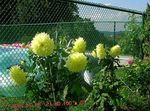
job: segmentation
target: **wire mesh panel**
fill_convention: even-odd
[[[128,19],[133,13],[136,17],[138,22],[142,22],[142,13],[138,12],[123,10],[111,7],[106,7],[100,4],[94,4],[87,2],[76,1],[54,0],[33,0],[35,1],[29,0],[1,0],[0,7],[0,101],[1,103],[0,108],[9,110],[12,106],[13,102],[11,97],[16,97],[21,99],[21,102],[24,96],[26,88],[25,86],[15,86],[12,81],[10,77],[9,72],[10,67],[17,64],[21,64],[21,61],[27,61],[28,51],[28,47],[22,47],[22,43],[30,45],[30,43],[33,38],[37,33],[44,32],[50,34],[51,38],[58,38],[63,36],[68,39],[74,39],[79,37],[83,37],[87,42],[87,48],[86,52],[91,52],[95,47],[99,43],[104,43],[106,46],[111,47],[119,41],[123,34],[125,30],[126,24],[128,23]]]

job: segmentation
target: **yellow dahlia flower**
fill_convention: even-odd
[[[121,49],[119,45],[116,45],[112,47],[110,51],[110,55],[113,57],[115,57],[119,55],[121,51]]]
[[[95,59],[97,56],[95,51],[93,50],[91,54]]]
[[[10,68],[10,76],[13,81],[18,85],[21,85],[26,83],[27,81],[26,75],[28,75],[17,65]]]
[[[73,44],[72,52],[80,52],[81,53],[85,51],[86,47],[86,43],[83,38],[80,37],[77,39],[76,40]]]
[[[98,44],[96,47],[96,53],[98,58],[100,59],[104,59],[106,55],[106,52],[103,44]]]
[[[69,71],[74,72],[79,72],[84,70],[87,64],[87,59],[85,55],[82,53],[77,52],[73,53],[69,55],[65,65],[65,67],[67,67]]]
[[[49,56],[53,51],[54,47],[54,43],[53,38],[52,40],[48,34],[43,32],[43,33],[36,34],[35,36],[31,42],[31,51],[36,54],[40,56]]]

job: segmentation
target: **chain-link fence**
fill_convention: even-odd
[[[9,69],[12,65],[19,64],[21,60],[25,60],[27,57],[27,48],[21,48],[20,44],[23,43],[29,44],[32,39],[36,33],[41,32],[46,32],[50,34],[54,38],[58,37],[65,36],[70,39],[79,37],[83,37],[87,42],[87,52],[92,51],[99,42],[103,43],[108,47],[112,46],[118,42],[124,35],[125,30],[127,25],[129,21],[129,17],[134,14],[138,23],[142,24],[143,20],[142,16],[142,12],[135,11],[114,7],[82,1],[78,0],[79,1],[69,0],[68,1],[62,0],[33,0],[35,1],[27,0],[1,0],[0,7],[0,97],[3,99],[0,99],[1,104],[0,108],[10,107],[10,104],[13,104],[12,98],[8,97],[23,97],[25,90],[25,86],[17,87],[13,85],[10,79],[8,72]]]

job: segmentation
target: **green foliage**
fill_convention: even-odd
[[[79,102],[80,100],[85,99],[88,94],[88,91],[91,91],[90,87],[84,80],[81,73],[74,73],[70,72],[64,67],[66,62],[66,58],[68,57],[70,48],[69,48],[66,40],[65,37],[62,37],[57,40],[55,40],[55,49],[53,53],[50,56],[46,57],[40,57],[30,52],[29,56],[30,62],[30,64],[25,64],[24,68],[27,73],[28,71],[28,81],[26,87],[27,85],[26,96],[27,98],[34,103],[39,102],[41,103],[41,109],[49,109],[57,111],[63,110],[67,110],[67,108],[63,103],[66,101],[75,101]],[[59,101],[60,103],[61,101],[61,107],[59,107],[55,106],[54,103]],[[46,102],[50,102],[54,105],[51,106],[45,106]]]
[[[0,33],[0,40],[1,38],[0,44],[6,43],[23,42],[28,42],[33,39],[31,38],[38,32],[47,32],[53,28],[55,28],[56,24],[50,25],[45,24],[41,25],[40,26],[39,23],[50,23],[58,22],[75,21],[78,14],[78,8],[75,3],[64,2],[56,0],[11,0],[11,2],[8,0],[2,0],[0,6],[2,10],[0,14],[1,18],[0,20],[0,24],[4,24],[4,26],[1,26],[0,29],[3,33]],[[38,24],[39,25],[31,25],[31,24],[35,23],[38,23]],[[19,24],[25,24],[27,25],[17,25]],[[24,40],[24,37],[28,39]],[[7,4],[7,5],[4,4],[8,3]],[[7,23],[8,25],[8,26],[6,25]],[[26,24],[30,24],[30,25],[28,25]]]
[[[89,19],[84,19],[80,17],[76,17],[76,21],[74,22],[72,22],[64,24],[58,24],[58,27],[57,25],[56,30],[59,36],[65,36],[69,39],[75,39],[77,37],[84,37],[84,38],[87,42],[87,50],[92,50],[97,44],[101,42],[102,43],[103,43],[109,44],[110,42],[108,43],[108,38],[103,36],[105,35],[96,30],[95,25],[94,27],[94,22],[93,22]]]
[[[82,105],[77,105],[79,106],[71,106],[69,109],[69,111],[87,111],[87,108]]]
[[[115,70],[116,70],[118,65],[116,66],[115,67],[114,63],[118,64],[118,59],[116,59],[110,56],[108,52],[107,55],[105,59],[100,60],[96,61],[98,62],[98,66],[100,71],[97,72],[92,82],[92,86],[93,88],[86,100],[85,105],[77,107],[74,108],[76,109],[75,111],[79,109],[80,107],[82,110],[91,111],[121,111],[122,109],[123,99],[121,95],[119,94],[119,90],[122,85],[120,81],[121,80],[118,80],[115,74]]]
[[[130,87],[135,91],[135,90],[139,90],[137,91],[142,95],[150,95],[150,79],[149,81],[150,75],[150,63],[148,61],[136,60],[138,61],[134,61],[136,62],[130,66],[127,70],[128,78],[127,83],[129,86]]]
[[[68,21],[73,20],[74,16],[77,15],[78,11],[78,9],[76,5],[72,3],[59,1],[55,0],[23,0],[18,0],[17,4],[16,5],[17,14],[19,23],[48,23],[53,22]]]
[[[150,49],[149,51],[150,47],[150,8],[149,3],[146,10],[145,20],[144,23],[145,35],[144,44],[143,44],[145,56],[148,57],[146,56],[150,56]]]
[[[125,100],[125,104],[126,104],[124,108],[129,109],[135,111],[149,111],[150,107],[149,108],[150,104],[149,98],[150,94],[150,80],[149,82],[150,74],[150,66],[149,61],[145,60],[135,60],[133,64],[128,67],[123,68],[119,69],[116,73],[117,73],[117,78],[121,79],[121,80],[123,83],[125,85],[120,88],[120,93],[123,97]]]
[[[142,22],[144,23],[140,24],[138,23],[138,19],[133,15],[129,17],[129,21],[130,21],[127,25],[125,35],[124,33],[124,38],[123,36],[119,43],[122,47],[122,50],[124,54],[129,54],[134,56],[135,57],[139,57],[143,59],[145,55],[145,57],[146,57],[150,55],[150,49],[149,51],[150,47],[150,19],[149,12],[150,14],[149,8],[150,10],[149,5],[149,4],[148,3],[147,9],[145,14],[143,14],[143,20]]]
[[[10,3],[9,0],[1,0],[1,1],[0,5],[1,9],[0,17],[1,15],[0,24],[9,24],[14,23],[15,19],[16,10],[16,6],[15,8],[17,1],[16,0],[12,0]]]
[[[63,90],[66,89],[64,83],[64,78],[67,72],[61,67],[63,67],[65,63],[64,58],[61,57],[67,57],[67,54],[63,48],[63,45],[61,48],[59,44],[53,54],[49,57],[40,57],[32,53],[30,53],[30,60],[32,64],[32,65],[27,67],[26,69],[29,73],[27,87],[27,97],[31,98],[33,102],[39,102],[43,104],[43,108],[44,106],[44,104],[48,101],[53,103],[57,101],[62,101],[61,98],[63,95]],[[53,107],[52,108],[53,110]]]
[[[121,88],[120,91],[121,96],[124,98],[124,102],[123,109],[129,111],[127,110],[136,111],[149,111],[150,109],[148,102],[148,99],[144,96],[140,95],[138,92],[134,92],[130,90],[127,86],[125,86]]]
[[[3,0],[2,2],[3,4],[0,4],[0,7],[2,7],[2,12],[0,15],[4,18],[0,19],[0,24],[9,24],[18,23],[22,24],[33,23],[48,23],[53,22],[68,21],[72,21],[74,18],[78,13],[78,7],[73,3],[65,2],[54,0],[12,0],[10,3],[9,0]],[[6,2],[7,4],[6,6],[5,4]]]
[[[58,38],[64,36],[62,37],[66,37],[66,39],[71,40],[69,39],[74,39],[78,37],[84,37],[84,38],[87,42],[87,50],[91,50],[100,42],[109,45],[113,44],[112,43],[110,39],[109,41],[109,37],[103,36],[105,35],[96,30],[95,25],[94,27],[94,22],[88,19],[85,19],[78,17],[77,16],[75,22],[64,23],[52,24],[31,25],[12,26],[6,27],[7,26],[1,27],[0,26],[0,30],[1,30],[5,33],[1,33],[0,35],[1,39],[0,43],[12,43],[16,42],[27,43],[31,41],[34,36],[37,32],[45,32],[49,33],[51,37],[55,38],[57,36]],[[11,35],[10,37],[10,33],[12,33]]]
[[[142,46],[143,43],[142,42],[145,36],[144,33],[145,32],[141,24],[139,24],[136,17],[133,16],[135,15],[129,17],[129,22],[126,27],[126,31],[124,35],[120,41],[119,44],[120,44],[122,48],[122,52],[125,54],[129,55],[133,55],[135,57],[140,57],[142,56],[142,52],[141,52],[143,47]]]
[[[93,81],[93,89],[88,98],[87,99],[87,107],[89,111],[120,111],[121,109],[121,105],[122,105],[121,101],[121,97],[117,91],[120,86],[120,82],[119,82],[116,80],[114,80],[112,81],[109,76],[110,76],[109,72],[107,76],[107,73],[103,74],[98,74],[101,75],[96,78],[98,80]]]

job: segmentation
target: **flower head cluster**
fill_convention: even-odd
[[[93,50],[91,54],[95,59],[97,56],[95,50]]]
[[[74,72],[78,72],[83,71],[86,67],[87,63],[87,59],[85,55],[82,53],[76,52],[74,53],[73,53],[69,55],[65,65],[65,67],[67,67],[69,71]]]
[[[40,56],[45,56],[45,57],[50,55],[53,51],[54,47],[54,43],[53,38],[52,40],[48,34],[43,32],[43,33],[36,34],[32,41],[31,42],[31,47],[30,48],[32,52]]]
[[[80,52],[81,53],[85,51],[86,47],[86,43],[83,38],[80,37],[77,39],[76,40],[73,44],[72,52]]]
[[[119,45],[116,45],[112,47],[110,51],[110,55],[113,57],[115,57],[119,55],[121,51],[121,49]]]
[[[96,47],[96,53],[98,58],[100,59],[104,59],[106,55],[106,52],[103,44],[98,44]]]
[[[26,79],[27,74],[17,65],[10,68],[10,76],[13,81],[18,85],[22,85],[26,83],[27,81],[27,77]]]

